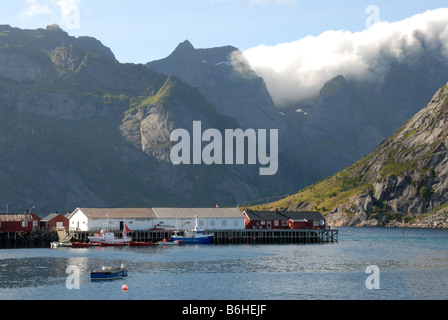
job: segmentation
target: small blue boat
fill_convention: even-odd
[[[90,279],[91,281],[104,280],[109,280],[120,279],[127,276],[127,271],[123,264],[119,267],[104,267],[104,266],[100,269],[95,269],[91,272],[90,273]]]
[[[197,216],[195,216],[196,220],[196,224],[194,228],[194,229],[181,232],[177,231],[172,237],[171,235],[171,241],[173,242],[178,241],[176,242],[180,242],[183,244],[194,244],[211,243],[213,239],[213,234],[205,234],[203,230],[202,229],[198,227],[197,218]]]

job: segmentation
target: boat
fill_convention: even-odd
[[[132,238],[127,236],[127,233],[125,232],[122,233],[122,237],[116,237],[113,231],[105,231],[101,230],[100,233],[95,234],[91,236],[88,236],[89,241],[92,243],[97,243],[103,246],[103,245],[107,246],[108,245],[113,246],[111,245],[121,246],[132,241]]]
[[[120,279],[127,276],[128,274],[126,269],[124,265],[122,264],[121,266],[117,267],[106,267],[104,266],[100,269],[95,269],[91,272],[90,273],[90,279],[91,281],[102,280],[109,280]]]
[[[207,243],[211,243],[213,239],[213,234],[205,234],[203,229],[199,227],[198,228],[197,216],[195,216],[195,221],[196,221],[194,229],[183,231],[184,232],[176,231],[172,237],[171,235],[171,242],[178,241],[182,241],[182,244],[192,244]]]
[[[50,243],[51,248],[58,248],[62,247],[62,243],[60,242],[51,242],[51,245]]]
[[[160,241],[156,244],[163,245],[182,245],[182,240],[168,241],[168,243],[165,239],[162,241]]]
[[[71,242],[71,247],[76,248],[88,248],[92,246],[92,243],[75,242],[73,242],[72,244]]]
[[[129,243],[121,242],[102,242],[98,244],[102,247],[121,247],[125,246],[127,246],[125,245]]]
[[[150,242],[128,242],[129,246],[134,247],[142,247],[153,246],[154,244]]]
[[[51,242],[50,245],[51,248],[55,248],[70,247],[71,245],[70,243],[58,242]]]

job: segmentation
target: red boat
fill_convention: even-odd
[[[115,247],[119,246],[118,247],[124,246],[127,244],[124,242],[102,242],[99,244],[103,247]]]
[[[74,242],[71,244],[73,248],[88,248],[92,246],[92,244],[90,243]]]
[[[147,242],[129,242],[129,246],[134,247],[142,247],[153,246],[153,243]]]

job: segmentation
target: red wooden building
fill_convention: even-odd
[[[6,214],[0,214],[0,232],[18,232],[22,231],[27,232],[35,230],[39,230],[40,226],[40,218],[33,213],[15,214]]]
[[[40,226],[41,230],[69,230],[69,219],[66,217],[62,215],[57,213],[53,213],[43,218],[40,222]]]
[[[248,210],[244,212],[245,222],[245,228],[248,229],[321,229],[325,228],[326,220],[322,213],[318,212],[287,211],[254,211]]]

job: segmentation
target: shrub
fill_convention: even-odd
[[[420,199],[423,200],[428,200],[433,192],[434,192],[433,190],[428,188],[425,186],[424,186],[420,189],[419,194],[420,192]]]

